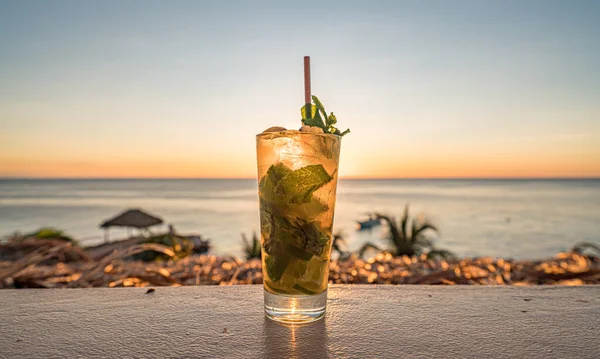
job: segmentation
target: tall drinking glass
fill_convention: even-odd
[[[273,320],[289,323],[306,323],[322,318],[325,312],[335,203],[341,138],[337,135],[286,130],[279,132],[267,132],[257,135],[257,148],[263,276],[264,280],[264,304],[266,315]]]

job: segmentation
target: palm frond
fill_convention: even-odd
[[[448,260],[452,260],[456,259],[456,257],[454,253],[450,251],[442,249],[431,249],[427,254],[427,259],[433,259],[437,257]]]
[[[342,235],[338,233],[339,234],[334,234],[332,242],[332,248],[333,250],[338,252],[341,254],[346,251],[342,249],[348,246],[347,245],[345,240]]]
[[[408,204],[404,208],[402,215],[398,220],[389,215],[378,213],[372,213],[377,219],[382,220],[387,224],[389,230],[384,238],[389,242],[390,247],[389,252],[396,256],[400,256],[404,255],[411,256],[423,253],[428,253],[428,250],[434,251],[434,247],[432,242],[427,236],[427,231],[438,233],[438,229],[432,222],[425,218],[414,219],[410,215],[410,208]],[[451,255],[450,251],[439,251],[445,255]],[[363,257],[365,249],[361,249],[360,256]],[[437,255],[437,249],[432,255]],[[375,246],[378,251],[380,249]]]
[[[332,246],[332,251],[338,252],[338,260],[342,261],[346,261],[352,256],[352,252],[347,250],[348,246],[344,238],[345,234],[339,231],[333,235]]]
[[[413,224],[411,236],[411,242],[415,243],[418,239],[418,238],[422,236],[424,232],[429,230],[438,233],[438,230],[436,226],[432,223],[426,220],[424,220],[417,228],[417,226],[413,221]]]
[[[245,233],[241,233],[243,243],[244,247],[244,251],[249,251],[251,247],[250,243]]]
[[[423,236],[419,236],[415,242],[411,244],[421,250],[422,249],[429,248],[433,248],[433,243],[427,237]]]
[[[345,241],[346,234],[343,231],[339,230],[341,231],[336,231],[333,235],[333,240],[335,243],[336,239],[338,241],[346,242]]]
[[[332,245],[333,250],[335,250],[339,252],[343,252],[345,250],[341,249],[347,247],[347,245],[343,238],[334,238]]]
[[[600,246],[594,244],[589,242],[581,242],[572,247],[571,251],[573,252],[582,253],[589,249],[590,250],[596,252],[599,256],[600,254]]]
[[[404,239],[408,239],[408,231],[409,211],[409,205],[407,204],[404,209],[404,211],[401,220],[401,232]]]
[[[255,258],[261,258],[262,253],[261,252],[260,240],[259,240],[255,231],[253,233],[252,241],[249,241],[244,233],[241,234],[243,243],[245,256],[247,260]]]
[[[253,253],[257,255],[255,257],[261,258],[262,256],[261,242],[257,235],[256,231],[253,231]]]
[[[388,225],[389,232],[385,239],[389,241],[391,245],[395,248],[402,247],[405,240],[405,237],[399,232],[397,224],[394,217],[387,215],[379,213],[372,213],[377,219],[382,220]]]
[[[370,249],[375,250],[379,252],[382,250],[376,245],[371,242],[367,242],[361,247],[358,254],[359,258],[361,258],[363,257],[365,252]]]

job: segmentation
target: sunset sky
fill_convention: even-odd
[[[301,1],[289,2],[273,1],[0,1],[0,177],[252,177],[256,175],[255,134],[273,125],[298,128],[303,97],[302,57],[310,54],[312,61],[312,89],[330,111],[335,111],[341,128],[353,131],[343,139],[340,175],[347,177],[600,177],[600,1]]]

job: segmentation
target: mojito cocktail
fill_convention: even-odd
[[[289,323],[306,323],[322,318],[325,312],[332,238],[332,230],[336,195],[341,139],[349,130],[342,132],[336,127],[337,119],[333,113],[327,114],[323,105],[316,96],[311,96],[310,83],[310,57],[304,57],[305,105],[301,107],[302,127],[298,130],[290,130],[280,127],[272,127],[256,136],[257,148],[262,258],[265,314],[272,320]]]
[[[303,127],[304,131],[289,131],[267,132],[257,135],[257,147],[263,275],[265,292],[265,308],[269,316],[279,321],[300,322],[309,321],[320,318],[324,314],[332,239],[332,229],[334,214],[341,136],[328,134]]]

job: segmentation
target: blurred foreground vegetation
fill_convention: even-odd
[[[81,248],[75,240],[63,231],[52,228],[42,228],[26,235],[15,233],[0,243],[0,288],[59,288],[182,285],[202,285],[261,284],[262,280],[260,238],[255,231],[250,239],[242,233],[242,242],[245,260],[235,258],[202,254],[209,248],[208,241],[197,236],[187,237],[178,235],[173,232],[148,236],[121,246],[118,241],[95,247],[111,246],[108,251],[97,257],[90,249]],[[453,253],[433,246],[439,229],[423,215],[412,217],[407,205],[399,218],[379,213],[372,214],[385,225],[383,241],[388,245],[384,248],[368,242],[357,252],[349,251],[343,232],[335,232],[332,241],[333,259],[330,264],[329,283],[352,284],[443,284],[520,285],[558,284],[565,285],[600,284],[600,247],[591,243],[579,243],[570,252],[558,253],[556,257],[544,260],[516,260],[500,258],[457,258]],[[362,258],[367,252],[375,252],[368,260]]]

